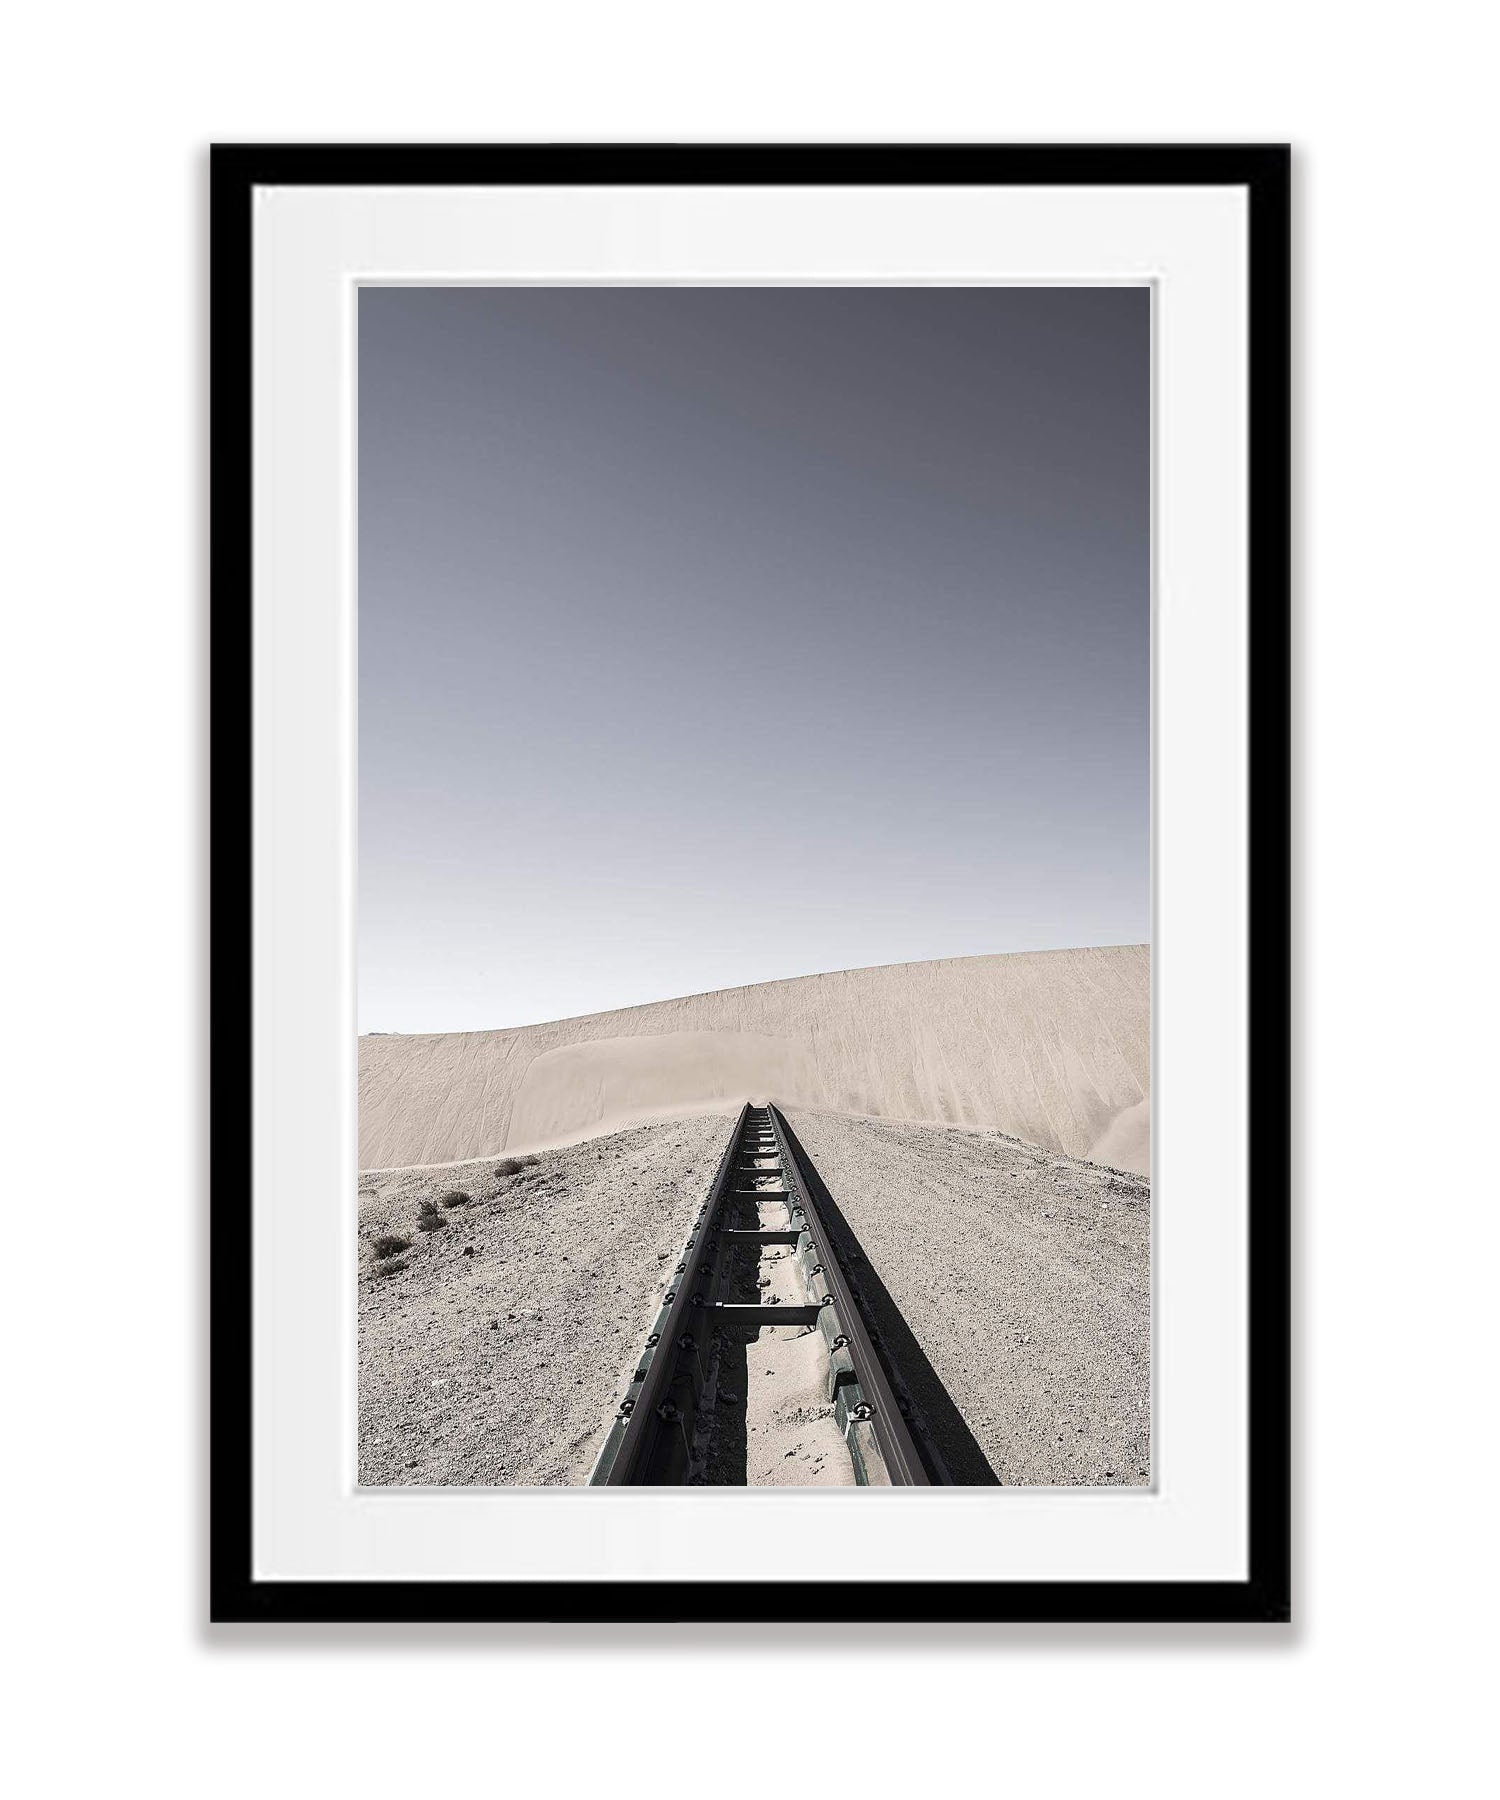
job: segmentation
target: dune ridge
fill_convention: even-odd
[[[1149,946],[1135,945],[949,959],[822,974],[679,998],[601,1014],[491,1032],[366,1036],[359,1044],[359,1140],[361,1169],[411,1168],[575,1143],[635,1121],[715,1111],[746,1098],[816,1111],[1003,1131],[1043,1148],[1141,1173],[1149,1172]]]

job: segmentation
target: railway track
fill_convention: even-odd
[[[819,1207],[809,1169],[777,1108],[745,1106],[736,1120],[707,1198],[693,1224],[591,1476],[591,1485],[783,1485],[782,1459],[799,1458],[791,1474],[818,1483],[913,1486],[944,1479],[938,1459],[923,1453],[906,1396],[892,1380],[860,1304],[858,1256]],[[796,1449],[783,1449],[758,1399],[769,1388],[798,1394]]]

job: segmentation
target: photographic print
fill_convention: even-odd
[[[358,1475],[363,1486],[1148,1486],[1151,1479],[1151,289],[1138,285],[362,286],[357,293],[358,811]]]
[[[213,781],[212,1612],[217,1621],[1280,1620],[1289,1616],[1287,928],[1289,155],[1275,146],[259,145],[213,149]]]

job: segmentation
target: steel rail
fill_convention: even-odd
[[[660,1416],[658,1409],[666,1404],[666,1388],[677,1366],[679,1342],[692,1315],[694,1298],[703,1276],[714,1224],[735,1179],[735,1167],[750,1111],[748,1103],[742,1107],[717,1170],[707,1201],[697,1214],[683,1254],[636,1367],[630,1388],[616,1415],[591,1477],[591,1485],[628,1485],[638,1483],[663,1430],[671,1421]]]
[[[787,1121],[774,1104],[767,1108],[788,1184],[793,1187],[812,1235],[820,1267],[816,1270],[831,1295],[842,1332],[849,1340],[848,1348],[865,1407],[893,1485],[931,1486],[931,1479],[860,1309],[858,1288],[843,1267],[836,1240],[818,1206],[803,1165],[805,1154],[789,1140]]]
[[[827,1192],[778,1108],[746,1105],[739,1112],[704,1205],[700,1208],[590,1478],[590,1485],[680,1485],[703,1468],[716,1432],[718,1373],[722,1348],[744,1331],[766,1326],[811,1328],[821,1333],[829,1360],[825,1389],[859,1485],[920,1486],[947,1479],[939,1460],[930,1473],[861,1307],[859,1282],[843,1267],[838,1241],[816,1195]],[[759,1305],[733,1298],[737,1250],[770,1245],[792,1246],[804,1302],[781,1296]],[[731,1202],[751,1199],[784,1203],[789,1224],[746,1229],[734,1223]]]

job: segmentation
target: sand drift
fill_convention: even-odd
[[[876,1337],[862,1315],[855,1257],[840,1246],[828,1194],[776,1109],[744,1107],[735,1123],[709,1195],[698,1213],[591,1476],[591,1485],[914,1485],[945,1475],[931,1443],[919,1450],[911,1400],[883,1366]],[[794,1394],[800,1466],[787,1469],[793,1455],[768,1408],[757,1403],[769,1379],[780,1395]]]

